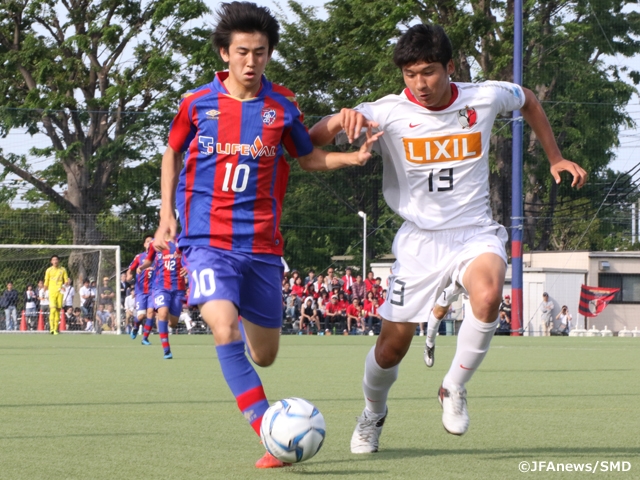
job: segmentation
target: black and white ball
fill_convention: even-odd
[[[262,420],[260,435],[264,445],[269,453],[283,462],[292,463],[302,462],[311,458],[319,451],[324,441],[326,428],[323,416],[315,406],[306,400],[299,398],[288,398],[279,401],[272,405],[265,413]]]

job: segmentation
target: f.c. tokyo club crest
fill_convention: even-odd
[[[459,111],[458,114],[458,119],[463,129],[470,128],[474,126],[477,122],[477,114],[476,110],[472,107],[467,106]]]
[[[266,108],[262,110],[262,120],[265,125],[271,125],[275,122],[276,118],[276,112],[274,109],[270,108]]]

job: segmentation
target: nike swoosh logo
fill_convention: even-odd
[[[465,369],[463,370],[468,370],[470,371],[475,369],[473,368],[469,368],[465,367],[461,364],[460,363],[460,368]]]
[[[415,124],[415,125],[410,123],[409,126],[409,128],[414,128],[422,124]]]

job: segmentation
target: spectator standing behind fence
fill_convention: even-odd
[[[19,295],[17,291],[13,289],[13,285],[12,282],[8,282],[5,290],[0,298],[0,307],[4,308],[5,316],[5,327],[7,331],[13,330],[17,330],[17,306]]]
[[[65,310],[70,307],[73,307],[75,294],[76,293],[70,278],[68,278],[61,290],[63,298],[63,307]]]
[[[356,279],[351,288],[352,294],[352,299],[356,298],[362,303],[364,302],[367,294],[366,286],[363,280],[362,275],[356,275]]]
[[[38,295],[40,311],[43,312],[44,316],[48,319],[49,309],[49,294],[48,290],[44,288],[44,283],[42,280],[38,282],[38,286],[37,295]]]
[[[134,289],[130,289],[130,294],[126,296],[124,303],[124,307],[126,314],[126,333],[130,335],[131,329],[135,327],[135,321],[137,314],[135,291]]]
[[[133,290],[127,281],[127,274],[123,272],[120,277],[120,293],[121,303],[124,308],[124,306],[126,297],[129,295],[129,290]]]
[[[504,311],[509,320],[510,323],[511,320],[511,315],[512,307],[510,297],[510,295],[506,295],[505,294],[504,299],[499,308],[499,311]]]
[[[553,326],[553,319],[552,312],[555,307],[553,302],[549,298],[548,292],[543,292],[543,300],[540,306],[541,313],[541,318],[543,330],[543,335],[547,336],[550,335],[550,331]]]
[[[352,268],[346,268],[345,275],[341,278],[343,291],[351,298],[352,293],[352,287],[356,280],[352,275]]]
[[[93,311],[95,303],[95,290],[91,287],[89,279],[85,279],[83,285],[79,291],[81,298],[81,308],[84,319],[88,322],[93,320]],[[91,322],[91,327],[93,324]]]
[[[33,289],[33,285],[29,284],[24,294],[24,298],[25,312],[29,331],[30,330],[34,330],[36,325],[37,313],[38,300],[37,293]]]
[[[113,306],[114,304],[115,293],[113,289],[109,284],[109,277],[103,277],[102,284],[99,290],[99,304],[104,306],[109,305]]]

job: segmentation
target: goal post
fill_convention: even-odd
[[[46,270],[51,266],[50,259],[54,254],[60,258],[60,265],[66,268],[75,291],[72,306],[80,308],[81,302],[80,289],[83,285],[84,280],[94,281],[97,292],[95,307],[91,311],[91,319],[95,321],[96,311],[100,302],[100,293],[104,278],[108,278],[107,285],[114,292],[112,322],[102,330],[120,334],[122,323],[122,300],[120,290],[121,256],[120,246],[108,245],[40,245],[0,244],[0,292],[4,292],[9,282],[13,283],[13,289],[18,292],[17,319],[20,328],[21,314],[25,307],[25,292],[29,284],[36,290],[38,281],[43,281]],[[0,330],[6,330],[8,325],[4,308],[0,308]],[[78,325],[68,326],[69,330],[78,330]]]

